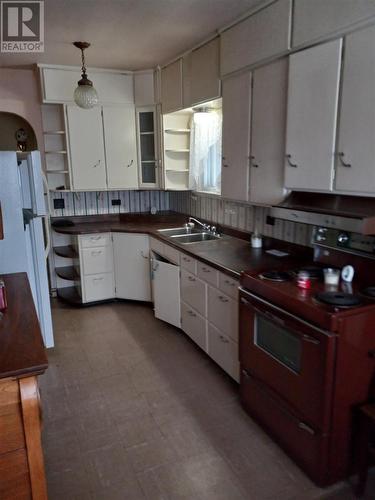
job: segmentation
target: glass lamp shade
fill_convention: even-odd
[[[89,109],[93,107],[98,104],[98,95],[96,89],[91,85],[78,85],[74,92],[74,100],[76,104],[80,107],[84,109]]]

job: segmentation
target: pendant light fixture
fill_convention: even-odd
[[[82,108],[87,109],[93,108],[98,102],[98,95],[93,85],[92,81],[89,80],[86,73],[84,50],[90,46],[90,43],[86,42],[73,42],[74,46],[81,50],[82,68],[82,78],[78,81],[78,85],[74,92],[74,100],[77,105]]]

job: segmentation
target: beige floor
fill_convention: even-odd
[[[353,499],[346,484],[327,491],[317,489],[300,470],[247,415],[240,407],[236,385],[180,331],[154,318],[150,307],[135,303],[113,303],[81,309],[76,309],[54,304],[53,312],[56,348],[49,351],[49,369],[40,379],[44,412],[44,427],[43,440],[50,500],[84,500],[88,499],[125,500],[158,499],[231,500],[300,500],[320,498]]]

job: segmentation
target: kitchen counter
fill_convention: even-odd
[[[222,235],[221,239],[185,244],[180,243],[175,239],[164,235],[157,230],[183,226],[189,216],[173,213],[163,215],[135,214],[126,214],[118,216],[103,216],[70,218],[74,221],[74,226],[54,227],[55,231],[60,233],[74,235],[110,232],[119,232],[148,234],[205,263],[233,277],[238,278],[242,271],[257,268],[267,268],[280,267],[282,262],[287,262],[288,257],[277,257],[267,254],[266,250],[273,249],[282,250],[288,252],[293,256],[293,260],[299,258],[304,261],[312,259],[312,249],[270,238],[264,238],[262,249],[253,249],[249,244],[250,235],[244,232],[234,231],[230,227],[220,226],[220,231]]]
[[[0,320],[0,379],[8,377],[22,377],[40,374],[46,370],[48,363],[42,338],[38,318],[35,309],[28,278],[26,273],[17,273],[13,274],[0,275],[0,277],[5,283],[8,305],[7,309]]]

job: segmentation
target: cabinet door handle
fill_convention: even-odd
[[[130,163],[126,165],[126,169],[127,168],[131,167],[133,163],[133,158]]]
[[[186,262],[190,262],[191,260],[189,258],[185,257],[181,258]]]
[[[93,281],[103,281],[104,277],[96,277],[98,278],[93,278]]]
[[[141,256],[145,259],[149,259],[149,256],[144,254],[144,252],[142,251],[140,251]]]
[[[235,283],[234,283],[229,280],[225,280],[224,282],[230,286],[234,287],[235,285]]]
[[[103,237],[99,236],[92,236],[89,238],[93,241],[97,241],[101,239]]]
[[[223,167],[228,168],[229,168],[229,165],[227,164],[223,164]]]
[[[342,167],[349,168],[350,168],[353,166],[349,163],[344,161],[345,154],[343,153],[345,152],[339,152],[338,155],[340,162]]]
[[[211,271],[211,270],[205,267],[202,267],[202,271],[206,273],[210,273]]]
[[[188,280],[192,282],[195,282],[197,280],[191,276],[188,276]]]
[[[191,310],[189,310],[188,313],[191,317],[196,317],[196,314]]]
[[[292,156],[289,154],[286,155],[286,159],[287,161],[289,166],[293,168],[298,168],[298,165],[297,164],[292,162],[291,160]]]
[[[250,163],[250,165],[254,168],[258,168],[259,166],[259,164],[256,164],[255,161],[255,156],[251,156],[249,157]]]
[[[221,295],[218,296],[218,297],[220,301],[224,303],[229,302],[229,299]]]
[[[313,435],[315,434],[315,431],[310,427],[303,422],[299,422],[298,425],[299,428]]]
[[[222,335],[219,335],[219,337],[222,342],[227,344],[228,342],[229,344],[229,340]]]
[[[101,250],[96,250],[98,251],[92,251],[91,254],[93,256],[97,256],[103,253]]]
[[[100,166],[101,162],[100,158],[93,166],[93,168],[96,168]]]

